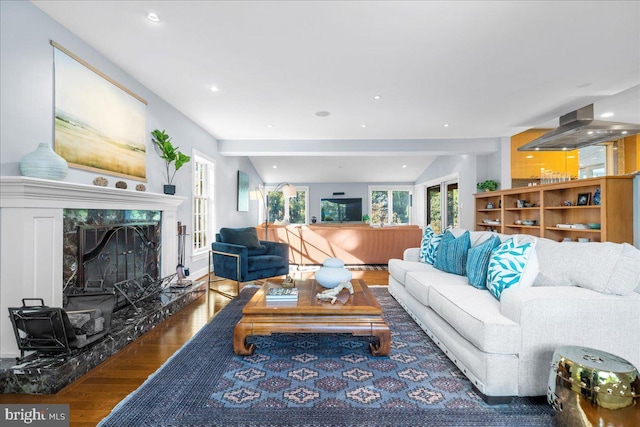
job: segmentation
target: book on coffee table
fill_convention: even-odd
[[[270,288],[267,292],[265,296],[267,301],[297,301],[298,297],[298,288]]]

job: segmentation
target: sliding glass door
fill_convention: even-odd
[[[448,228],[454,228],[459,226],[459,206],[458,181],[447,181],[439,184],[427,187],[426,192],[427,224],[430,224],[435,231],[439,233]]]

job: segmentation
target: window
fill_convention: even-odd
[[[267,186],[268,204],[267,206],[269,215],[269,222],[288,220],[290,224],[307,224],[308,200],[307,194],[308,192],[308,187],[296,187],[297,193],[296,197],[285,198],[281,190],[275,191],[271,190]]]
[[[411,224],[411,189],[395,187],[393,188],[370,188],[370,201],[369,210],[371,213],[371,220],[372,224],[388,225]]]
[[[195,255],[208,252],[209,245],[212,240],[212,230],[214,229],[213,216],[215,211],[214,206],[214,162],[198,153],[194,153],[193,157],[193,228],[192,232],[193,240],[193,254]]]

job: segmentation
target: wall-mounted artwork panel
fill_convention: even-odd
[[[243,212],[247,212],[249,209],[249,178],[247,174],[241,171],[238,171],[238,178],[237,201],[237,210]]]
[[[146,181],[146,101],[119,84],[61,46],[52,41],[54,53],[55,87],[54,93],[55,105],[54,131],[55,151],[66,160],[71,167],[139,180]]]

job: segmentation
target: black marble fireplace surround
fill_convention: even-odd
[[[196,299],[204,295],[206,291],[206,281],[184,288],[175,288],[169,287],[155,297],[148,298],[138,304],[139,312],[130,306],[113,314],[110,333],[100,340],[81,349],[72,350],[70,357],[44,357],[17,366],[14,358],[0,359],[0,389],[2,393],[39,394],[54,394],[111,356]]]
[[[64,290],[64,295],[89,291],[88,281],[98,282],[101,289],[113,292],[115,283],[146,274],[159,279],[161,234],[161,211],[133,210],[63,209],[63,281],[60,285]],[[162,290],[145,297],[132,306],[124,298],[120,298],[111,320],[111,330],[105,337],[85,347],[73,350],[69,356],[44,356],[18,365],[14,358],[0,360],[0,390],[5,393],[50,394],[60,390],[185,306],[204,294],[206,290],[205,284],[196,284],[183,288],[174,288],[163,283]]]

